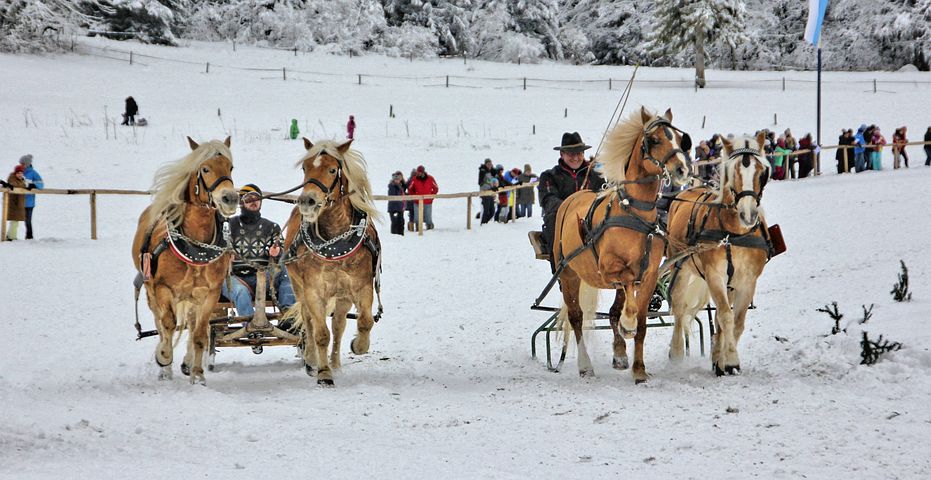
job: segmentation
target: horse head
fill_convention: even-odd
[[[643,160],[645,173],[656,175],[666,174],[674,186],[684,185],[690,178],[687,153],[692,147],[690,135],[672,125],[673,116],[670,108],[662,115],[653,115],[642,107],[640,113],[643,124],[643,134],[640,153]]]
[[[722,203],[733,206],[738,211],[738,217],[742,227],[749,229],[754,227],[760,222],[760,203],[762,194],[770,174],[770,167],[763,154],[765,138],[765,134],[761,132],[755,137],[746,137],[737,139],[733,141],[723,140],[725,157],[728,159],[724,166],[723,173],[721,199]]]
[[[193,156],[202,155],[206,157],[199,165],[196,172],[193,172],[188,181],[188,197],[202,203],[216,208],[221,215],[228,218],[235,214],[239,203],[239,195],[235,189],[231,175],[233,167],[229,149],[231,141],[228,136],[222,144],[226,148],[219,148],[220,142],[216,141],[208,142],[202,145],[187,137]]]
[[[304,138],[304,145],[307,152],[301,161],[302,169],[304,173],[303,189],[297,201],[297,205],[304,221],[310,223],[315,223],[324,209],[332,205],[346,194],[347,181],[343,157],[349,150],[352,140],[348,140],[339,145],[334,142],[320,142],[315,146],[309,139]]]

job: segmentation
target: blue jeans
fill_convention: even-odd
[[[881,158],[881,152],[874,151],[869,155],[871,155],[872,169],[878,171],[882,169]]]
[[[256,287],[256,274],[242,276],[231,276],[231,282],[224,281],[222,285],[222,294],[232,301],[235,306],[238,316],[254,315],[253,293]],[[286,269],[281,269],[276,277],[274,282],[279,310],[283,311],[295,303],[294,292]],[[270,272],[266,271],[267,286],[271,284]],[[227,289],[228,283],[232,284],[232,293]]]
[[[859,173],[866,169],[866,161],[864,152],[855,153],[855,171]]]
[[[528,203],[526,204],[517,204],[517,211],[516,213],[518,218],[525,217],[532,217],[532,209],[533,203]]]
[[[432,219],[432,204],[423,204],[423,221],[425,229],[430,229],[435,228]],[[415,225],[417,222],[416,217],[419,210],[419,205],[415,204],[414,209],[414,214],[413,214]]]

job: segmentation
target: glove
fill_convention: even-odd
[[[5,188],[12,188],[12,186],[8,183],[6,181],[0,180],[0,187]]]
[[[31,184],[26,187],[26,190],[33,190],[36,186],[35,184]]]

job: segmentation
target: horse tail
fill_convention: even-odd
[[[579,305],[583,313],[582,324],[583,332],[591,329],[594,325],[599,297],[599,289],[588,285],[584,282],[580,282],[579,292],[578,296],[579,300]],[[558,312],[557,320],[556,324],[560,330],[562,336],[565,343],[568,344],[573,333],[571,325],[568,319],[568,308],[564,301]]]
[[[299,333],[303,330],[303,323],[302,306],[301,302],[297,302],[283,312],[279,319],[279,325],[288,323],[292,325],[288,330],[292,332]]]

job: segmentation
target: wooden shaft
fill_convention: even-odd
[[[471,195],[467,197],[467,230],[470,230],[472,222],[471,223],[472,217],[472,199]]]
[[[90,211],[91,233],[91,239],[96,240],[97,238],[97,228],[96,221],[97,217],[96,200],[96,193],[92,193],[89,195]]]
[[[843,163],[843,169],[844,173],[849,173],[848,154],[848,152],[846,148],[842,149]]]

